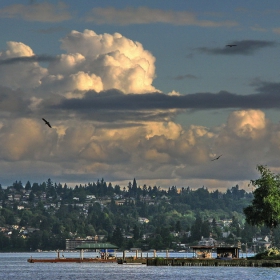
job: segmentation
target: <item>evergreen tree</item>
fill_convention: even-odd
[[[201,230],[202,224],[202,220],[200,216],[197,216],[197,217],[192,227],[191,228],[191,239],[192,241],[199,240],[201,239],[202,235]]]
[[[205,220],[205,222],[204,220],[201,226],[201,236],[206,237],[208,238],[210,235],[211,230],[210,229],[210,225],[208,221],[209,220]]]
[[[25,186],[25,190],[31,190],[31,184],[28,180]]]
[[[117,226],[113,232],[111,240],[112,243],[117,245],[118,247],[122,247],[122,246],[124,242],[124,240],[121,229],[119,229],[121,228]]]
[[[138,226],[136,224],[133,229],[133,237],[136,241],[137,240],[140,238],[140,230]]]
[[[177,221],[175,227],[175,231],[179,233],[181,232],[181,222],[179,221]]]

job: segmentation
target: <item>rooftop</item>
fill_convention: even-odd
[[[119,248],[115,245],[108,243],[86,243],[82,244],[76,247],[76,249],[117,249]]]

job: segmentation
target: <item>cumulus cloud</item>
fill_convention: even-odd
[[[3,118],[17,116],[15,117],[23,116],[27,114],[28,114],[29,110],[28,106],[30,106],[32,102],[24,97],[24,93],[20,90],[18,90],[14,91],[9,88],[0,86],[0,109],[1,111],[0,116]]]
[[[232,41],[226,44],[228,44],[237,45],[234,47],[230,47],[226,46],[226,45],[221,48],[215,48],[203,47],[196,49],[200,52],[208,54],[219,55],[251,55],[260,50],[264,48],[277,46],[277,43],[273,41],[257,40],[243,40],[239,41]]]
[[[38,64],[37,60],[40,60],[40,58],[36,57],[32,49],[28,46],[20,42],[15,42],[11,41],[7,43],[7,50],[0,52],[0,82],[2,86],[9,87],[13,89],[21,88],[25,89],[38,87],[41,83],[41,79],[47,74],[47,69],[43,68]]]
[[[63,21],[68,20],[72,17],[68,10],[67,6],[62,2],[57,3],[57,5],[52,4],[45,1],[41,3],[33,3],[29,5],[17,4],[12,5],[4,7],[5,8],[0,9],[0,17],[5,18],[21,18],[28,21],[51,22],[59,22]]]
[[[40,91],[50,91],[70,97],[74,91],[83,91],[94,90],[98,92],[108,89],[115,88],[120,90],[125,93],[141,93],[158,91],[152,84],[155,74],[155,58],[151,53],[143,48],[142,44],[133,41],[125,37],[118,33],[98,35],[94,31],[86,30],[82,32],[73,31],[61,40],[62,48],[68,53],[54,57],[46,55],[36,55],[30,47],[20,42],[7,42],[7,50],[0,52],[0,80],[2,85],[15,89],[20,87],[32,89],[36,88]],[[47,62],[50,64],[46,67],[40,66],[39,62]]]
[[[272,164],[271,159],[274,158],[273,152],[278,154],[280,149],[275,147],[271,136],[275,135],[274,129],[278,130],[277,125],[273,125],[265,116],[264,112],[257,110],[241,110],[230,113],[227,122],[222,126],[217,129],[208,130],[207,138],[205,142],[201,142],[200,151],[205,151],[206,157],[198,163],[194,163],[190,165],[182,161],[180,166],[175,170],[176,174],[182,178],[186,178],[191,175],[194,178],[200,178],[217,180],[218,178],[221,180],[249,180],[256,175],[255,168],[256,164]],[[210,161],[210,159],[220,154],[224,155],[217,161]],[[196,142],[199,137],[196,137]],[[197,144],[193,147],[196,148]]]
[[[245,111],[236,111],[232,113],[229,117],[227,125],[228,129],[234,132],[237,136],[241,137],[250,138],[256,138],[261,137],[263,133],[261,133],[265,130],[266,126],[265,114],[262,111],[258,110],[247,110]]]
[[[279,83],[256,80],[252,85],[255,90],[255,94],[241,95],[228,92],[183,94],[175,91],[165,94],[154,88],[153,81],[155,74],[155,57],[139,43],[131,40],[117,33],[99,35],[92,31],[86,30],[82,32],[73,31],[61,40],[62,47],[65,53],[57,55],[55,59],[38,55],[28,46],[20,42],[8,42],[7,49],[0,52],[0,141],[0,167],[4,174],[8,174],[1,183],[7,182],[12,177],[9,168],[12,161],[13,174],[17,174],[21,180],[47,179],[45,174],[52,174],[52,179],[80,183],[94,180],[101,177],[114,182],[131,179],[136,176],[142,182],[164,182],[171,179],[175,182],[185,182],[197,180],[210,180],[214,184],[219,180],[236,182],[251,179],[255,171],[255,165],[260,163],[269,164],[276,169],[280,164],[277,159],[280,154],[280,124],[274,124],[267,119],[262,109],[280,107]],[[177,113],[187,109],[203,110],[233,108],[235,110],[229,114],[227,121],[218,127],[191,126],[187,128],[175,122]],[[52,130],[45,126],[42,116],[52,123]],[[218,154],[224,154],[220,160],[212,162],[211,159]],[[40,66],[40,60],[46,58],[44,66]]]
[[[52,150],[50,143],[54,142],[56,137],[54,132],[52,132],[48,135],[43,131],[42,126],[39,122],[31,119],[23,118],[19,118],[9,122],[1,127],[0,132],[0,138],[2,144],[0,150],[1,159],[10,161],[27,160],[43,160],[44,157],[49,158]]]
[[[107,7],[105,8],[95,8],[91,10],[87,17],[86,16],[87,21],[92,21],[98,24],[117,24],[121,25],[136,24],[161,23],[166,23],[176,25],[193,25],[203,27],[230,27],[238,25],[238,23],[234,21],[222,21],[202,20],[197,18],[196,14],[186,11],[169,11],[157,9],[153,9],[146,7],[136,7],[138,8],[129,7],[122,9],[117,9],[113,7]]]
[[[81,66],[102,79],[104,89],[108,89],[115,88],[121,90],[126,93],[139,93],[155,91],[156,90],[152,85],[153,80],[155,77],[155,58],[150,52],[144,49],[141,43],[130,40],[118,33],[98,35],[93,31],[85,29],[83,33],[75,31],[73,31],[60,41],[62,41],[62,49],[66,50],[68,54],[78,53],[86,58],[85,63]]]

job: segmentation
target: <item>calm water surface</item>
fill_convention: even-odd
[[[280,279],[280,268],[263,268],[229,267],[173,267],[169,266],[159,267],[151,267],[143,265],[122,265],[106,263],[101,264],[75,263],[37,263],[31,264],[26,261],[31,255],[30,253],[0,253],[0,280],[19,280],[26,279],[30,280],[51,279],[51,280],[62,279],[77,280],[82,279],[86,280],[89,279],[108,280],[115,279],[119,280],[128,279],[150,280],[165,279],[175,280],[180,279],[198,279],[202,280],[215,279],[227,279],[236,280],[234,279],[251,280],[267,279],[269,280]],[[56,253],[32,253],[33,258],[52,258],[56,257]],[[65,253],[65,257],[79,257],[78,253],[71,254]]]

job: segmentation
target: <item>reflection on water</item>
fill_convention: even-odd
[[[173,267],[169,266],[161,267],[148,267],[145,265],[136,265],[132,266],[126,265],[119,265],[115,263],[39,263],[31,264],[26,261],[31,255],[31,253],[0,253],[0,269],[1,279],[5,280],[40,279],[67,279],[71,280],[84,279],[96,279],[100,280],[117,279],[135,279],[148,280],[168,279],[172,280],[183,279],[216,279],[238,279],[247,280],[280,279],[280,268],[263,268],[241,267]],[[52,258],[56,257],[56,252],[49,253],[32,253],[32,258]],[[181,253],[169,253],[169,257],[188,257],[193,254]],[[75,257],[80,256],[78,252],[69,253],[64,252],[64,257]],[[85,253],[85,257],[93,256],[93,253]],[[164,257],[166,253],[156,253],[160,257]],[[149,256],[152,257],[153,253],[149,251]],[[118,253],[118,256],[122,257],[122,253]],[[143,257],[145,256],[143,252]],[[186,254],[185,256],[181,254]]]

